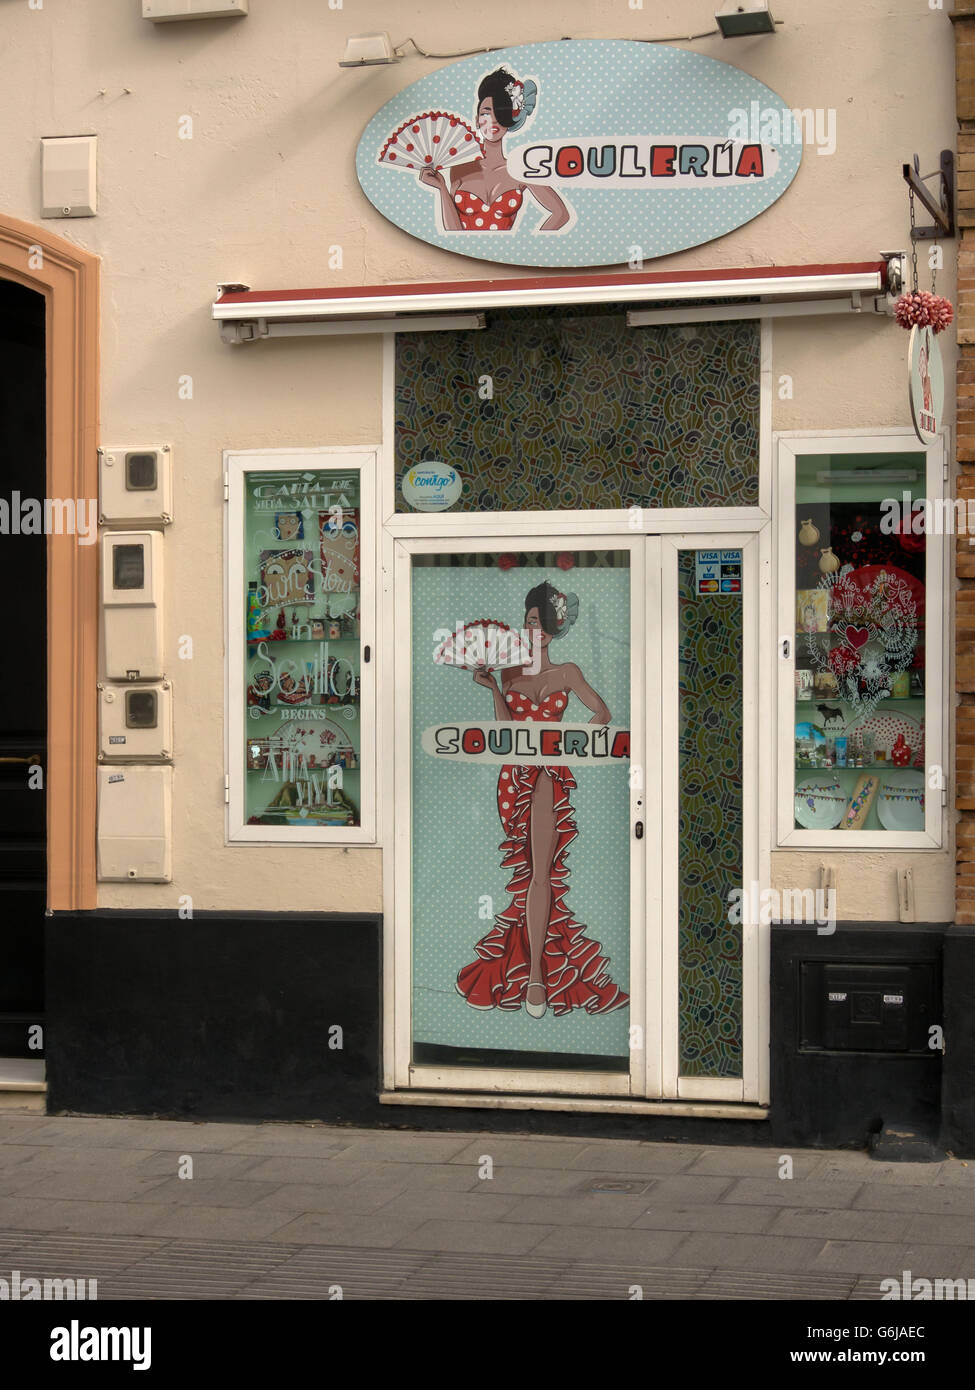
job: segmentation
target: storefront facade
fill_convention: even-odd
[[[105,39],[110,57],[94,117],[80,79],[63,85],[41,131],[26,113],[7,117],[25,155],[9,169],[2,276],[46,296],[49,339],[65,312],[42,267],[70,254],[100,280],[100,427],[85,423],[71,497],[98,497],[98,544],[49,535],[49,678],[75,682],[69,718],[49,686],[48,872],[43,1026],[49,1110],[266,1118],[851,1145],[897,1124],[959,1152],[975,1151],[964,1095],[973,1055],[949,1040],[975,970],[957,905],[953,536],[915,518],[953,516],[955,333],[915,333],[915,409],[895,299],[913,284],[908,189],[900,168],[918,150],[923,172],[956,143],[954,31],[945,14],[905,4],[892,19],[873,5],[789,18],[763,37],[646,43],[675,25],[647,8],[563,5],[555,43],[544,18],[502,4],[478,32],[436,4],[393,62],[339,68],[351,36],[392,23],[380,4],[165,23],[135,17]],[[42,221],[30,153],[49,130],[77,137],[81,120],[97,135],[97,209]],[[957,281],[954,232],[915,243],[920,281],[953,299]],[[74,358],[48,373],[48,496],[66,459],[51,437],[61,380],[92,379],[80,331]],[[15,20],[11,55],[71,42],[37,14]],[[94,4],[80,25],[94,35],[108,22]],[[69,640],[55,628],[66,603],[77,616]],[[880,53],[884,60],[865,78],[861,45]],[[42,1017],[22,1000],[10,1028]]]

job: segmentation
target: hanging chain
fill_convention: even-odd
[[[929,263],[931,270],[931,293],[934,297],[937,293],[936,282],[937,266],[941,255],[939,243],[935,240],[929,253]]]
[[[909,187],[912,265],[912,290],[916,294],[919,288],[917,254],[917,243],[914,237],[914,232],[916,223],[915,212],[915,196],[913,187]]]

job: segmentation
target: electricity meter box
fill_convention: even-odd
[[[146,681],[162,678],[163,673],[162,600],[162,535],[154,531],[104,533],[102,537],[102,642],[104,676],[109,680]]]
[[[172,767],[164,765],[108,766],[98,768],[97,874],[101,881],[121,881],[170,882],[172,878]]]
[[[138,526],[156,523],[167,526],[172,520],[173,512],[172,489],[172,451],[169,445],[154,446],[106,447],[99,449],[99,519],[101,524]]]
[[[157,682],[152,684],[135,684],[114,686],[100,685],[100,738],[99,761],[169,761],[172,757],[172,692],[169,682]]]
[[[933,963],[804,961],[800,970],[800,1050],[911,1053],[930,1056],[929,1030],[935,1022],[936,972]]]

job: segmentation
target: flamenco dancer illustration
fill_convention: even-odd
[[[502,867],[511,868],[511,902],[476,948],[477,959],[459,972],[455,986],[473,1008],[517,1009],[523,1004],[530,1017],[541,1018],[549,1005],[557,1016],[579,1007],[591,1014],[609,1012],[628,1005],[628,996],[611,980],[599,943],[588,938],[567,907],[567,849],[578,833],[568,793],[577,785],[568,766],[502,766],[496,795],[504,834]],[[561,722],[572,692],[593,712],[592,724],[608,724],[611,712],[574,663],[552,664],[549,654],[550,643],[565,636],[578,616],[579,600],[544,582],[527,592],[524,624],[540,648],[537,673],[519,666],[502,670],[500,689],[492,672],[478,671],[473,680],[492,691],[496,720]]]
[[[537,101],[537,85],[529,80],[522,83],[503,67],[485,77],[479,85],[476,123],[483,153],[477,159],[449,165],[449,188],[442,168],[426,168],[419,176],[420,182],[438,191],[444,229],[448,231],[511,231],[528,190],[548,215],[537,231],[557,231],[570,221],[570,210],[552,187],[530,185],[518,180],[509,172],[503,146],[504,135],[520,128],[532,114]]]

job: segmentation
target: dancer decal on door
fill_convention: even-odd
[[[628,997],[610,977],[608,959],[572,915],[567,903],[568,848],[578,833],[569,794],[577,784],[568,766],[507,764],[501,767],[497,790],[498,811],[505,837],[501,844],[502,866],[510,871],[511,902],[476,948],[476,959],[459,971],[455,988],[476,1009],[518,1009],[523,1006],[530,1017],[541,1018],[549,1007],[558,1016],[579,1008],[591,1014],[611,1012],[628,1005]],[[549,653],[550,643],[567,635],[579,613],[579,599],[544,581],[526,595],[524,624],[535,649],[531,664],[502,668],[500,686],[494,673],[479,669],[473,680],[492,692],[496,721],[561,722],[573,693],[593,714],[590,724],[609,725],[610,711],[575,663],[552,664]]]

